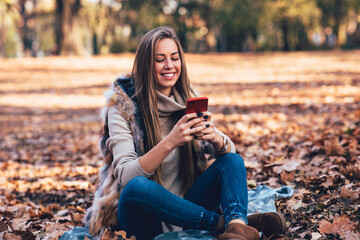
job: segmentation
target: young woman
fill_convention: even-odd
[[[196,96],[190,86],[182,48],[174,31],[168,27],[160,27],[150,31],[141,39],[136,54],[132,74],[118,79],[113,83],[113,92],[108,101],[105,113],[104,133],[99,143],[104,157],[104,165],[100,171],[100,178],[95,194],[93,206],[87,211],[86,224],[93,235],[99,234],[105,227],[124,230],[128,236],[134,235],[138,240],[150,239],[163,232],[190,228],[212,231],[218,239],[260,239],[259,230],[268,236],[276,232],[283,233],[286,229],[285,221],[282,215],[277,213],[259,214],[247,217],[247,193],[246,172],[243,159],[235,151],[234,145],[228,137],[216,129],[210,112],[185,114],[185,105],[188,98]],[[216,157],[215,161],[208,161],[205,154]],[[222,214],[218,213],[221,205]]]

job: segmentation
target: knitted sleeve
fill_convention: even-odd
[[[227,139],[230,144],[230,151],[231,153],[235,153],[236,151],[234,143],[233,143],[229,137],[219,130],[215,128],[216,132],[223,137],[225,138],[223,139]]]
[[[149,178],[153,173],[149,174],[142,169],[139,162],[139,157],[135,151],[134,140],[130,126],[128,121],[123,117],[115,105],[109,108],[108,114],[109,138],[106,142],[106,146],[109,148],[113,155],[113,160],[112,165],[114,169],[114,173],[123,188],[132,178],[139,176],[143,176]]]

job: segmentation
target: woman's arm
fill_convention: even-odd
[[[149,178],[152,174],[152,172],[147,172],[142,169],[139,163],[139,157],[135,151],[134,140],[130,126],[130,123],[123,117],[115,105],[109,108],[108,114],[109,138],[106,142],[106,145],[113,154],[113,159],[112,166],[114,169],[114,173],[121,185],[124,186],[133,178],[137,176],[143,176]]]
[[[134,138],[131,131],[129,122],[123,117],[118,109],[114,106],[109,109],[108,116],[108,121],[110,138],[108,139],[106,143],[113,155],[113,161],[112,165],[115,170],[115,175],[119,180],[121,185],[124,186],[134,177],[139,176],[150,177],[157,168],[161,165],[164,160],[173,149],[190,141],[194,138],[193,134],[204,130],[205,126],[199,126],[196,128],[190,128],[194,125],[204,120],[202,117],[197,117],[196,114],[188,114],[181,118],[168,135],[164,138],[151,150],[139,158],[135,151],[134,142]]]
[[[172,150],[187,143],[194,139],[194,135],[199,132],[203,131],[207,127],[204,125],[200,125],[194,128],[193,126],[203,121],[204,121],[203,117],[198,117],[195,113],[191,113],[183,116],[175,125],[169,134],[164,138],[153,148],[148,152],[140,158],[140,164],[143,169],[147,172],[152,172],[156,170],[162,163]]]

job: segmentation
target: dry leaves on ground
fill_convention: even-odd
[[[287,184],[295,189],[294,197],[275,202],[278,210],[285,215],[290,230],[284,235],[273,238],[282,239],[359,239],[360,193],[360,51],[342,52],[277,53],[251,54],[225,54],[187,55],[187,63],[192,84],[201,94],[209,97],[210,108],[217,127],[229,136],[235,143],[237,152],[245,158],[248,174],[249,186],[264,184],[275,188]],[[103,94],[117,74],[131,70],[132,55],[89,58],[57,58],[0,60],[0,162],[0,239],[56,239],[74,226],[83,226],[82,219],[92,200],[99,167],[102,163],[97,144],[101,131],[100,109],[104,102]],[[125,239],[124,232],[105,231],[103,239]]]

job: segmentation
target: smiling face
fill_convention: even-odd
[[[180,56],[177,45],[174,40],[169,38],[165,38],[160,40],[155,47],[155,61],[154,65],[156,76],[157,83],[158,87],[158,91],[167,96],[170,96],[172,88],[176,83],[181,73],[181,61]]]

